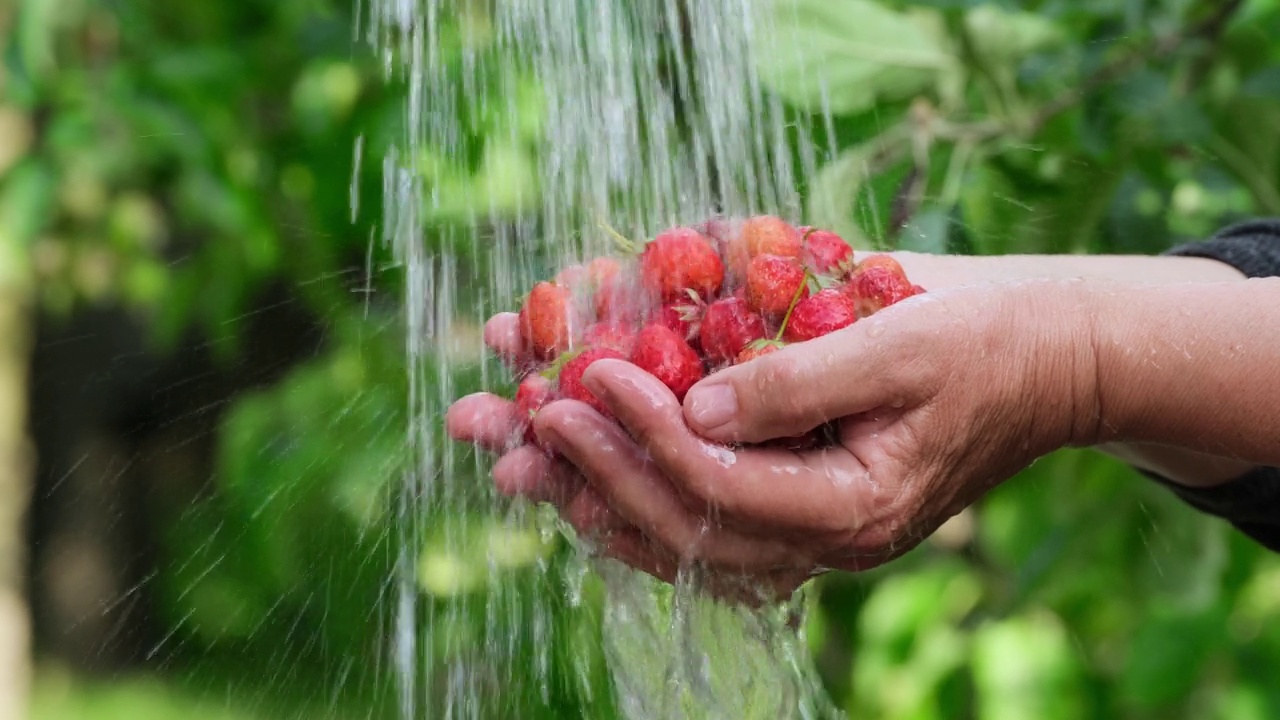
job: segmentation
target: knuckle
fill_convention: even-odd
[[[679,477],[681,488],[686,491],[685,503],[695,512],[713,512],[720,503],[721,497],[722,478],[720,473],[706,467],[686,467]]]

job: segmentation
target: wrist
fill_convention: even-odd
[[[1021,297],[1014,297],[1017,332],[1029,345],[1022,349],[1027,390],[1024,396],[1031,419],[1031,436],[1039,440],[1037,450],[1040,455],[1067,447],[1089,447],[1101,442],[1105,434],[1100,398],[1095,301],[1086,283],[1076,280],[1045,280],[1021,284]]]

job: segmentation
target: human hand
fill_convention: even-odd
[[[452,438],[500,455],[491,472],[498,493],[556,505],[563,519],[582,537],[592,542],[596,554],[618,560],[671,584],[686,565],[682,558],[702,557],[710,561],[701,580],[705,590],[721,598],[753,604],[790,594],[812,574],[792,569],[771,573],[771,567],[785,567],[787,550],[776,543],[751,542],[737,534],[721,530],[703,535],[712,525],[673,498],[669,482],[656,470],[626,431],[585,404],[566,399],[550,404],[539,411],[537,424],[546,439],[552,435],[588,438],[595,451],[578,466],[561,453],[549,453],[522,441],[524,423],[514,402],[492,393],[479,392],[457,400],[446,413],[446,429]],[[514,370],[525,367],[532,361],[524,352],[516,313],[498,313],[487,322],[484,334],[486,345]],[[627,363],[619,363],[649,380],[657,380]],[[690,551],[669,552],[671,547],[688,547]]]
[[[538,435],[564,458],[554,461],[527,447],[507,453],[494,470],[501,489],[559,500],[568,520],[582,531],[605,531],[604,552],[668,580],[679,566],[698,561],[727,576],[748,572],[783,594],[823,568],[865,569],[902,554],[991,487],[1058,446],[1090,442],[1091,348],[1083,316],[1072,312],[1076,292],[1071,284],[1047,282],[955,290],[912,298],[833,334],[722,371],[700,382],[681,407],[660,382],[625,362],[594,363],[583,379],[619,419],[621,428],[584,405],[561,400],[542,409],[535,424]],[[719,443],[754,442],[796,435],[838,419],[839,445],[802,453],[753,447],[731,449]],[[474,397],[456,405],[449,424],[456,437],[481,439],[472,428],[480,407],[496,408],[496,398]],[[497,317],[490,325],[494,347],[514,347],[501,341],[504,321]],[[732,390],[737,404],[710,402],[716,388]],[[716,406],[731,409],[727,421],[713,417]]]

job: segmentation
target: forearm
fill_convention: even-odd
[[[1229,282],[1144,287],[1101,284],[1088,288],[1086,306],[1091,310],[1094,348],[1097,356],[1098,440],[1105,443],[1124,443],[1133,448],[1168,446],[1230,459],[1249,465],[1280,466],[1280,325],[1274,316],[1280,304],[1280,277]]]
[[[928,288],[941,288],[984,283],[1039,278],[1067,279],[1074,278],[1155,285],[1242,281],[1246,277],[1231,265],[1207,258],[1166,256],[1017,255],[995,256],[941,256],[913,253],[893,253],[913,280]],[[1099,445],[1096,449],[1140,469],[1154,473],[1177,483],[1190,486],[1205,486],[1223,483],[1241,476],[1256,466],[1252,463],[1180,447],[1148,443],[1111,442]]]
[[[1129,283],[1156,284],[1223,282],[1243,280],[1245,276],[1233,266],[1215,260],[1192,257],[1095,255],[1027,255],[975,256],[945,256],[901,252],[893,254],[913,281],[929,289],[1028,279],[1072,279],[1111,280]]]

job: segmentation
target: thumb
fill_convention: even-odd
[[[715,373],[692,387],[682,404],[686,421],[695,432],[713,441],[752,443],[801,435],[829,421],[885,407],[900,408],[917,399],[921,393],[909,383],[907,339],[891,332],[869,339],[866,327],[875,321],[853,325],[817,339],[792,345],[773,353]]]

